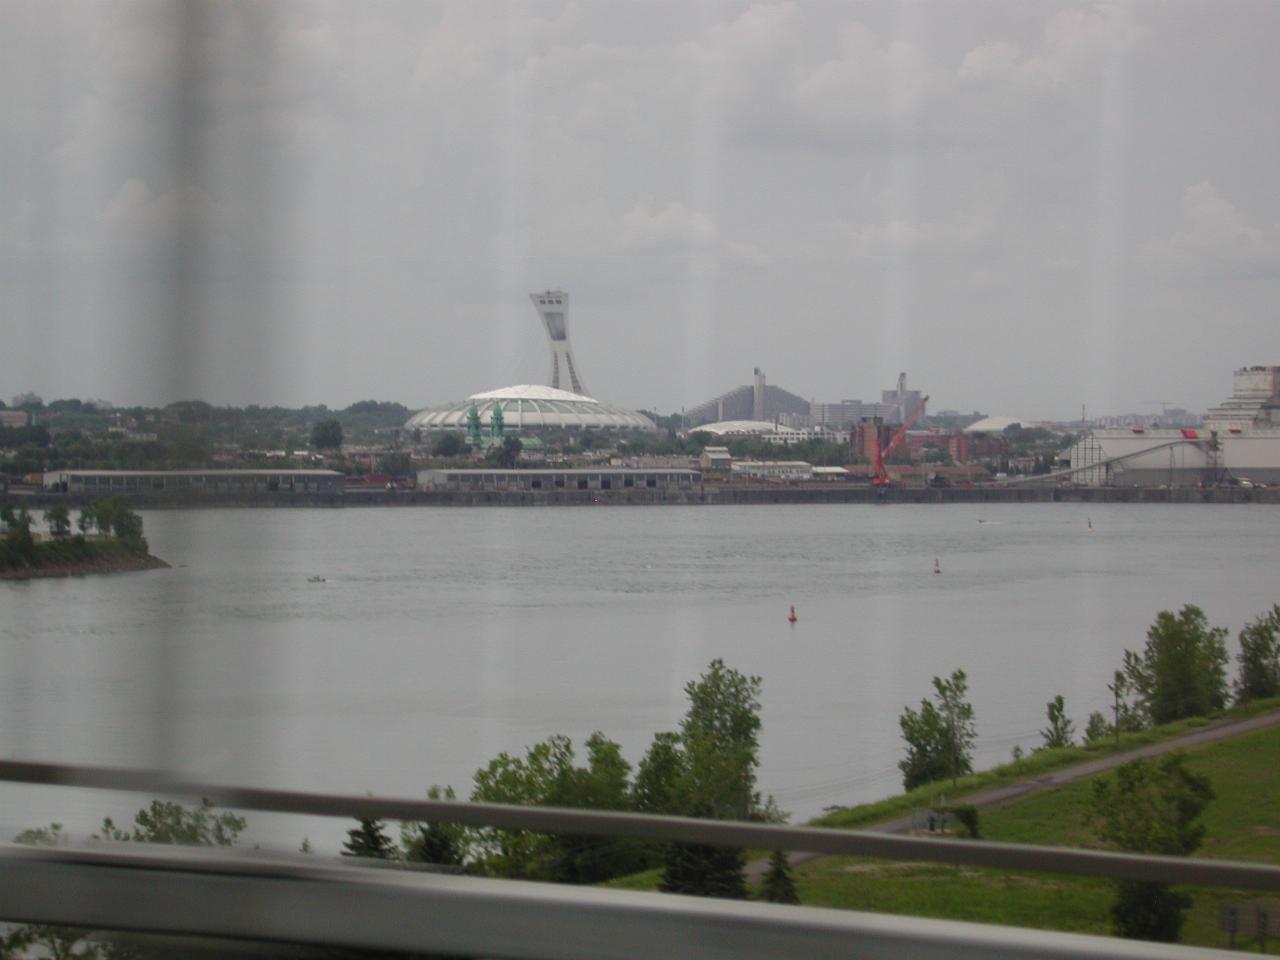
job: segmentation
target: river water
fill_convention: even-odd
[[[971,505],[183,510],[144,513],[147,537],[171,570],[0,585],[0,755],[15,758],[166,767],[194,777],[269,787],[416,796],[435,782],[469,793],[472,772],[493,757],[558,732],[580,741],[597,729],[618,741],[634,764],[656,731],[675,728],[685,709],[683,686],[716,658],[763,679],[760,787],[801,821],[829,805],[876,799],[899,789],[899,712],[929,694],[931,676],[966,669],[978,725],[977,766],[991,765],[1038,743],[1047,701],[1061,693],[1077,726],[1108,703],[1106,684],[1126,647],[1139,648],[1156,611],[1194,602],[1233,633],[1280,597],[1276,563],[1280,509],[1251,505]],[[107,814],[128,821],[136,798],[49,788],[4,787],[0,789],[0,837],[56,819],[83,832]],[[348,825],[250,814],[250,837],[262,844],[296,848],[303,833],[332,850]]]

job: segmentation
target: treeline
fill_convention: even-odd
[[[0,569],[33,569],[60,564],[99,560],[117,554],[145,556],[149,550],[140,516],[130,509],[123,499],[114,497],[101,499],[81,509],[76,522],[78,532],[73,535],[70,513],[65,505],[57,505],[43,510],[43,517],[49,532],[49,539],[37,541],[32,531],[33,519],[27,508],[6,504],[0,507],[0,524],[4,528],[0,540]],[[88,539],[91,530],[96,530],[101,539]]]
[[[656,733],[648,750],[634,768],[622,755],[619,745],[598,731],[585,741],[585,762],[580,762],[569,738],[557,735],[529,747],[522,756],[503,753],[475,773],[469,800],[476,802],[674,815],[712,819],[778,822],[786,818],[770,798],[762,801],[756,789],[761,679],[734,671],[717,658],[704,674],[684,687],[690,704],[678,730]],[[442,823],[401,823],[397,832],[379,820],[363,820],[348,833],[345,855],[435,864],[483,876],[591,884],[653,868],[661,868],[660,890],[695,895],[746,898],[745,850],[705,845],[545,834]],[[796,902],[786,857],[778,853],[765,883],[765,896],[784,902]],[[434,786],[427,792],[430,799],[455,799],[453,788]]]

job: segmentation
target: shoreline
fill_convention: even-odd
[[[1171,488],[1141,487],[1060,488],[1056,487],[894,488],[882,490],[869,487],[829,484],[802,486],[768,485],[745,486],[706,483],[687,489],[537,490],[349,490],[342,494],[317,494],[278,492],[247,496],[231,494],[203,494],[196,496],[116,494],[137,509],[249,508],[444,507],[493,506],[646,506],[832,504],[996,504],[1007,503],[1254,504],[1280,504],[1280,487],[1175,487]],[[71,494],[11,492],[9,499],[37,509],[58,504],[77,508],[94,499]]]
[[[38,567],[0,569],[0,580],[26,580],[134,572],[146,570],[170,568],[170,564],[150,554],[142,555],[125,555],[71,562],[55,563]]]

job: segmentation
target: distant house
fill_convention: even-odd
[[[850,479],[850,472],[846,467],[840,466],[814,466],[812,469],[813,479],[832,481],[846,481]]]
[[[704,448],[698,459],[698,464],[703,471],[718,473],[729,473],[732,463],[732,458],[727,447],[723,446],[709,446]]]
[[[28,425],[29,415],[27,411],[23,410],[0,410],[0,427],[20,428]]]

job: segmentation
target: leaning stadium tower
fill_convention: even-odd
[[[590,396],[583,383],[574,362],[567,326],[569,301],[568,294],[560,290],[529,294],[530,298],[539,314],[547,332],[552,355],[550,386],[556,389],[563,389],[582,396]]]

